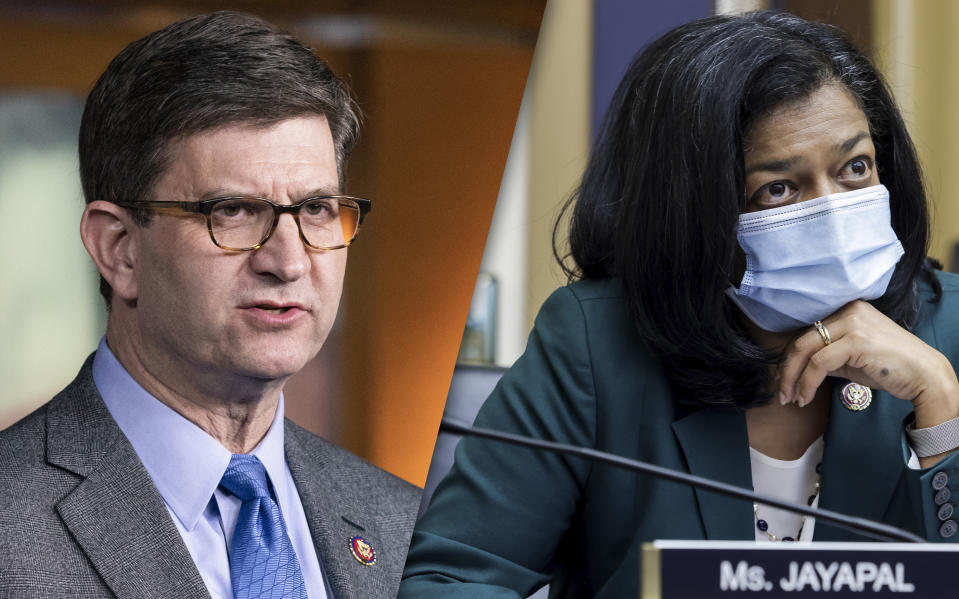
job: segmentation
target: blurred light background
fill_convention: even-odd
[[[366,117],[361,141],[350,164],[349,192],[374,199],[374,209],[350,255],[345,292],[336,328],[319,357],[287,385],[287,413],[293,420],[418,485],[424,479],[528,71],[545,0],[276,0],[223,2],[211,0],[5,0],[0,6],[0,340],[0,429],[51,398],[72,379],[102,333],[105,319],[93,268],[80,243],[77,229],[83,206],[77,175],[76,138],[84,97],[112,57],[128,43],[183,16],[225,8],[253,11],[298,35],[350,83]]]

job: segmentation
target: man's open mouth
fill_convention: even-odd
[[[259,309],[275,314],[281,314],[286,312],[293,308],[292,306],[280,307],[276,306],[260,305],[256,305],[255,308]]]

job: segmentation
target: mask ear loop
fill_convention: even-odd
[[[737,218],[736,231],[736,246],[734,250],[732,269],[731,276],[728,280],[730,286],[738,292],[748,267],[748,257],[744,249],[740,239],[740,230],[739,219],[741,216]]]

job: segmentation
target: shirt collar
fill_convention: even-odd
[[[164,500],[187,531],[192,530],[210,501],[231,459],[231,453],[209,434],[154,397],[133,379],[108,347],[104,336],[100,341],[93,363],[94,382],[112,416],[133,447]],[[287,491],[285,483],[286,469],[284,449],[284,400],[281,394],[273,421],[266,435],[252,452],[264,464],[281,506],[285,503]]]

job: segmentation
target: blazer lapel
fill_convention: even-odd
[[[47,416],[47,461],[84,479],[57,504],[56,508],[65,525],[111,591],[119,598],[169,597],[208,598],[209,594],[152,480],[131,446],[113,420],[94,385],[91,372],[92,359],[88,359],[77,378],[50,407]]]
[[[911,403],[874,390],[872,404],[864,410],[856,412],[846,409],[841,402],[841,390],[849,381],[834,378],[828,429],[824,439],[824,455],[821,474],[822,480],[820,507],[876,521],[882,521],[903,472],[906,457],[902,455],[901,430],[903,420],[912,410]],[[863,540],[863,536],[817,521],[814,538],[818,541]]]
[[[287,426],[285,438],[287,462],[299,494],[316,550],[333,595],[337,599],[377,597],[382,595],[383,576],[389,573],[383,563],[366,565],[354,558],[350,550],[350,540],[359,535],[377,551],[386,545],[373,524],[374,518],[367,514],[357,496],[360,492],[341,477],[333,454],[322,443],[304,443],[301,437],[303,431]]]
[[[673,423],[672,427],[684,454],[690,473],[748,489],[752,488],[746,426],[743,413],[730,410],[718,410],[703,408]],[[714,540],[754,540],[752,506],[749,502],[697,488],[695,492],[707,539]]]

